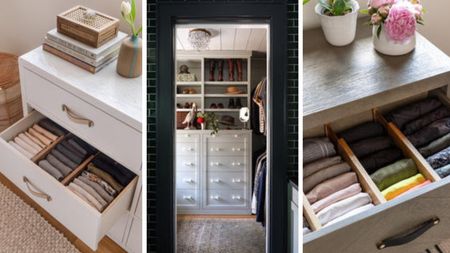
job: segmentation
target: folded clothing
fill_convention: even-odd
[[[52,140],[43,135],[34,129],[33,128],[29,128],[28,131],[29,134],[37,139],[41,142],[45,144],[47,146],[51,144],[52,142]]]
[[[102,209],[108,204],[106,200],[102,198],[100,194],[96,192],[96,190],[89,185],[80,180],[79,178],[75,178],[73,181],[75,184],[82,188],[92,196],[101,204],[102,208]]]
[[[346,172],[350,172],[351,171],[351,167],[345,162],[341,162],[341,163],[322,169],[311,175],[303,179],[303,191],[306,192],[310,191],[313,187],[322,182],[328,179],[333,178],[337,176]]]
[[[444,178],[448,176],[449,174],[450,176],[450,164],[436,169],[435,168],[436,173],[442,178]]]
[[[78,165],[82,163],[84,159],[83,157],[78,155],[77,153],[73,153],[72,151],[68,149],[61,143],[60,143],[56,145],[56,150],[57,150],[63,154],[64,156],[68,158],[73,162]]]
[[[59,181],[61,181],[63,178],[64,177],[62,173],[48,162],[47,160],[42,160],[38,162],[39,167],[40,167],[52,176]]]
[[[370,196],[366,193],[362,192],[355,195],[346,199],[339,201],[325,208],[316,214],[321,224],[324,225],[333,220],[359,207],[363,206],[372,202]]]
[[[416,147],[420,147],[433,141],[449,133],[450,133],[450,117],[449,117],[435,121],[432,123],[421,129],[413,134],[407,136],[407,137],[412,144]]]
[[[349,186],[357,182],[357,177],[355,172],[347,172],[336,177],[325,181],[321,183],[314,187],[311,191],[306,194],[306,196],[310,204],[314,204],[316,202],[328,196]]]
[[[328,196],[318,201],[311,205],[312,210],[316,213],[327,207],[332,204],[344,199],[348,198],[361,192],[363,190],[358,182],[347,187]]]
[[[58,137],[58,136],[55,135],[49,131],[44,128],[43,128],[37,124],[35,124],[31,127],[35,130],[46,137],[52,141],[56,141]]]
[[[114,179],[111,175],[104,171],[98,168],[92,163],[92,162],[88,164],[88,166],[87,170],[92,173],[96,175],[113,187],[117,192],[120,192],[124,187]]]
[[[59,151],[56,149],[52,149],[50,153],[58,159],[58,160],[62,162],[67,166],[73,170],[74,169],[79,165],[72,161]]]
[[[395,124],[402,130],[403,130],[405,124],[420,117],[421,116],[426,114],[436,109],[442,105],[442,104],[438,99],[434,98],[429,98],[413,103],[407,105],[394,110],[387,115],[386,117],[388,121],[392,121]]]
[[[17,137],[29,145],[39,153],[39,152],[43,150],[43,148],[33,141],[33,140],[23,133],[20,133]]]
[[[385,149],[369,155],[363,157],[359,159],[362,165],[366,171],[370,174],[374,173],[376,170],[380,168],[393,163],[403,158],[403,153],[400,149],[396,147],[392,147],[392,148]]]
[[[373,181],[377,186],[380,191],[382,191],[392,185],[403,180],[411,177],[417,174],[418,172],[416,165],[412,159],[402,159],[392,164],[382,168],[378,170],[374,173],[370,175],[370,176]]]
[[[321,159],[318,160],[307,164],[303,166],[303,178],[307,177],[322,169],[332,166],[341,162],[342,158],[339,156],[332,156],[334,157],[329,157]]]
[[[426,160],[430,165],[433,169],[436,169],[444,166],[450,164],[450,147],[445,148],[447,149],[442,150],[435,154],[426,158]]]
[[[114,197],[117,195],[117,191],[107,182],[95,174],[87,171],[86,170],[82,172],[82,175],[91,181],[98,183],[110,196]]]
[[[312,232],[308,227],[303,227],[303,235],[306,235]]]
[[[75,136],[71,136],[67,138],[68,142],[75,148],[79,150],[84,155],[94,155],[97,151],[95,148],[81,139]]]
[[[49,131],[55,135],[60,136],[62,136],[68,133],[68,131],[54,122],[47,118],[40,120],[37,124],[43,128],[44,128]]]
[[[358,158],[361,157],[383,150],[393,146],[393,143],[391,139],[387,136],[377,136],[379,137],[375,137],[361,140],[357,142],[350,144],[349,145],[353,152]]]
[[[34,156],[39,153],[39,150],[34,148],[30,145],[17,136],[14,138],[14,142],[21,147],[30,153]]]
[[[339,136],[344,139],[347,143],[351,143],[359,141],[365,139],[380,136],[384,134],[385,132],[383,126],[376,122],[367,122],[356,126],[346,130],[340,133]]]
[[[33,156],[33,154],[24,149],[18,145],[13,141],[9,141],[8,143],[15,149],[21,153],[26,157],[29,159],[31,159]]]
[[[368,204],[364,205],[352,210],[349,212],[343,215],[332,220],[326,224],[325,223],[325,227],[328,226],[329,226],[338,222],[346,219],[350,217],[366,211],[375,206],[371,203]]]
[[[69,185],[69,189],[70,189],[75,192],[84,197],[83,200],[92,206],[100,212],[103,211],[104,206],[101,205],[100,202],[91,195],[84,189],[78,185],[73,182],[72,181]]]
[[[443,106],[442,106],[429,113],[424,115],[417,119],[410,122],[405,125],[403,132],[406,135],[410,135],[423,128],[433,122],[447,117],[450,117],[450,111],[447,107]]]
[[[432,155],[450,146],[450,133],[449,133],[433,141],[427,145],[418,149],[419,152],[425,157],[431,156]]]
[[[423,175],[419,173],[420,174],[418,174],[407,179],[405,179],[393,185],[382,191],[382,195],[384,196],[386,200],[391,200],[395,198],[401,194],[416,186],[421,184],[426,181],[426,180]]]
[[[82,174],[77,178],[82,181],[86,184],[92,187],[105,201],[109,203],[113,200],[113,196],[108,193],[100,184],[95,181],[89,179],[89,178],[86,174]]]
[[[54,167],[59,170],[64,177],[68,175],[68,174],[72,172],[72,169],[59,160],[53,155],[51,153],[49,154],[48,154],[46,158],[49,163]]]
[[[305,139],[303,142],[303,163],[306,164],[315,161],[319,159],[328,157],[336,155],[336,151],[333,144],[325,137],[321,138],[313,138]]]
[[[414,191],[415,190],[419,189],[429,184],[431,184],[431,181],[429,180],[427,180],[422,183],[413,187],[407,191],[402,193],[403,194],[401,194],[396,197],[400,197]]]
[[[113,176],[115,180],[119,182],[122,186],[127,186],[136,175],[132,172],[120,164],[103,154],[98,154],[92,162],[96,167],[104,171]]]

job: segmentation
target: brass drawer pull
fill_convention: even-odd
[[[45,199],[49,202],[52,200],[51,196],[48,195],[48,194],[34,190],[33,191],[32,187],[36,189],[38,188],[32,183],[31,182],[28,178],[24,176],[23,179],[27,187],[31,194],[32,194],[37,197],[39,197]]]
[[[439,218],[435,217],[421,224],[402,234],[397,235],[384,240],[383,240],[376,245],[379,250],[389,247],[397,246],[401,245],[406,244],[418,238],[419,237],[431,228],[436,225],[439,224],[440,220]]]
[[[67,116],[74,122],[80,124],[84,124],[90,127],[94,126],[94,122],[91,120],[84,118],[81,117],[74,113],[67,105],[63,104],[62,107],[62,111],[66,112]]]

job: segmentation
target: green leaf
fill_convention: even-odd
[[[382,29],[382,27],[383,26],[379,25],[377,31],[377,38],[379,39]]]
[[[131,0],[131,15],[132,21],[134,24],[136,13],[136,5],[135,0]]]
[[[361,12],[359,13],[367,15],[369,14],[369,10],[368,9],[364,9],[359,11]]]
[[[347,7],[345,0],[336,0],[333,5],[332,7],[333,9],[332,13],[336,16],[344,15],[345,11]]]
[[[319,4],[325,9],[331,12],[332,12],[332,7],[327,0],[319,0]]]
[[[303,5],[307,4],[310,0],[303,0]]]
[[[137,30],[135,35],[138,36],[142,31],[143,26],[142,28],[142,26]]]

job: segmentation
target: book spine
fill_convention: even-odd
[[[61,45],[79,53],[88,57],[95,59],[97,59],[98,55],[92,53],[87,50],[77,46],[60,38],[56,37],[49,33],[47,33],[47,38]]]
[[[75,65],[92,73],[96,73],[97,71],[95,67],[88,64],[74,57],[69,55],[50,46],[46,44],[43,44],[43,50],[44,50],[61,58]]]
[[[44,43],[56,49],[74,57],[82,61],[94,66],[100,65],[102,63],[99,63],[95,60],[91,58],[77,52],[69,48],[64,47],[64,46],[46,38],[45,40],[44,38]]]

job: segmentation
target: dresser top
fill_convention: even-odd
[[[334,47],[326,42],[321,28],[310,30],[304,32],[303,109],[305,119],[309,117],[340,106],[349,104],[362,99],[375,96],[398,89],[404,88],[404,93],[413,92],[407,85],[432,77],[445,74],[450,72],[450,58],[425,38],[417,33],[417,44],[415,49],[412,53],[402,56],[386,56],[378,53],[374,50],[372,42],[372,28],[364,24],[365,19],[360,19],[358,23],[358,27],[355,41],[350,45],[343,47]]]
[[[96,74],[92,74],[60,58],[42,50],[42,46],[35,49],[20,57],[20,60],[24,67],[59,86],[114,117],[139,131],[142,131],[142,94],[143,90],[142,77],[131,79],[121,77],[116,71],[116,61],[111,63]]]

